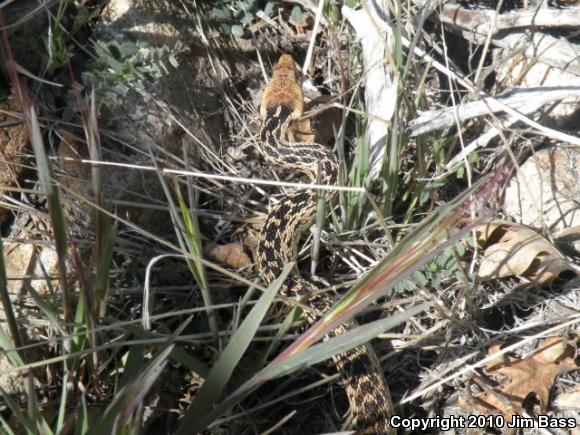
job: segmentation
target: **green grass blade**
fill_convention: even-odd
[[[71,309],[70,300],[67,283],[66,260],[67,252],[67,240],[66,227],[63,208],[60,199],[58,187],[54,179],[42,138],[39,124],[36,113],[33,107],[29,106],[27,112],[27,118],[29,122],[30,136],[30,141],[32,145],[35,157],[40,185],[47,198],[51,221],[53,228],[55,247],[57,254],[57,258],[60,284],[63,297],[63,313],[65,321],[70,320]]]
[[[236,384],[234,389],[237,389],[242,384],[261,370],[266,364],[270,355],[274,353],[282,341],[283,336],[287,333],[295,322],[300,319],[302,313],[302,309],[298,307],[294,307],[283,321],[269,345],[261,354],[257,356],[255,360],[249,363],[247,367],[244,368],[247,375],[237,384]]]
[[[257,367],[259,368],[263,367],[267,361],[269,356],[275,351],[282,340],[282,338],[290,329],[295,322],[300,319],[302,313],[302,309],[296,307],[292,309],[288,315],[284,320],[270,344],[267,349],[262,356],[258,360],[260,365]]]
[[[241,324],[239,328],[233,335],[217,361],[210,371],[202,386],[191,404],[184,414],[177,431],[179,435],[195,433],[204,428],[199,422],[201,417],[209,411],[218,398],[253,338],[263,318],[282,284],[293,267],[293,263],[289,263],[278,277],[265,291]]]
[[[239,388],[215,408],[201,418],[201,423],[206,426],[216,419],[228,409],[240,401],[265,382],[326,360],[333,356],[362,345],[383,332],[396,326],[427,309],[432,303],[422,303],[397,314],[353,329],[345,333],[290,356],[282,361],[273,362]]]
[[[76,326],[73,329],[73,336],[71,340],[71,351],[78,351],[83,349],[88,339],[88,335],[85,332],[88,326],[85,321],[88,319],[89,315],[87,312],[88,310],[88,306],[84,292],[81,292],[76,308],[75,313],[74,322]]]
[[[180,346],[176,345],[170,354],[169,358],[177,363],[181,364],[189,370],[195,373],[205,380],[209,372],[209,368],[201,361],[191,355]],[[159,338],[158,336],[146,330],[135,328],[134,334],[137,339]],[[141,353],[141,361],[143,357]],[[138,353],[134,354],[138,356]]]
[[[140,375],[130,384],[122,388],[115,396],[114,400],[110,403],[105,412],[98,422],[93,422],[92,427],[87,434],[94,435],[108,435],[112,433],[117,421],[121,422],[129,420],[134,410],[148,392],[167,364],[167,359],[173,347],[173,343],[165,347],[147,366]]]
[[[4,311],[7,324],[12,337],[13,344],[10,348],[14,347],[17,348],[21,347],[23,342],[21,338],[15,315],[12,306],[9,295],[7,284],[7,275],[4,261],[3,246],[2,238],[0,236],[0,298],[2,303],[2,307]]]
[[[0,327],[0,349],[7,351],[17,349],[22,345],[22,341],[16,320],[16,319],[9,296],[7,284],[7,277],[4,259],[2,238],[0,236],[0,297],[8,326],[12,339],[8,336],[2,327]],[[7,357],[11,364],[16,367],[24,365],[24,360],[18,351],[11,351],[7,353]]]
[[[204,379],[207,378],[209,372],[209,368],[199,360],[191,355],[185,350],[179,346],[175,346],[173,350],[170,355],[170,358],[174,361],[182,365],[191,371],[195,373]]]
[[[64,426],[64,423],[66,418],[66,414],[68,410],[67,401],[68,394],[67,387],[68,389],[69,376],[68,371],[64,371],[61,388],[61,397],[57,419],[55,428],[53,432],[59,434]]]
[[[191,207],[188,207],[181,193],[180,186],[175,179],[173,189],[177,198],[179,209],[179,216],[173,207],[169,207],[175,215],[174,220],[179,224],[176,228],[176,232],[185,234],[178,234],[179,243],[183,240],[187,246],[187,250],[192,254],[193,260],[188,259],[187,262],[194,277],[200,288],[202,294],[202,298],[206,307],[211,307],[213,303],[206,275],[205,268],[200,260],[202,256],[202,240],[197,216],[193,208],[195,204]],[[218,328],[216,314],[213,310],[208,310],[207,313],[210,330],[216,343],[218,343],[219,336],[217,332]],[[191,198],[195,202],[195,196]]]
[[[117,230],[117,222],[111,225],[109,218],[105,216],[102,217],[103,221],[103,225],[105,228],[103,238],[103,244],[100,257],[97,266],[94,288],[100,304],[100,308],[99,317],[104,317],[106,308],[106,301],[108,294],[112,255],[115,243]]]
[[[80,401],[77,408],[77,418],[75,431],[75,435],[83,435],[87,434],[89,429],[88,412],[85,393],[83,393],[80,398]]]
[[[426,310],[432,303],[425,302],[414,306],[392,316],[369,323],[352,329],[341,335],[332,338],[319,344],[314,345],[303,351],[292,355],[282,361],[274,362],[269,365],[257,375],[259,383],[276,378],[313,365],[326,360],[334,356],[345,352],[361,345],[376,337],[380,334],[406,321],[410,318]]]
[[[45,302],[44,298],[30,285],[26,285],[26,290],[34,301],[35,305],[39,308],[46,317],[51,325],[63,335],[66,335],[66,331],[62,326],[60,321],[57,315],[49,304]]]
[[[23,360],[16,349],[12,340],[6,333],[2,327],[0,327],[0,348],[5,354],[12,366],[17,367],[23,366],[25,364]]]
[[[196,281],[201,288],[207,290],[208,286],[205,269],[199,259],[202,253],[202,242],[197,217],[194,213],[191,213],[180,191],[177,181],[174,186],[174,191],[178,201],[179,209],[182,222],[182,227],[185,234],[185,239],[188,243],[189,251],[194,255],[192,272]]]
[[[27,378],[27,394],[28,398],[27,402],[28,406],[28,411],[29,419],[35,422],[36,429],[36,433],[44,435],[52,435],[53,432],[45,419],[43,415],[40,411],[36,397],[36,393],[34,385],[34,379],[33,372],[29,371],[26,376]]]
[[[137,378],[138,374],[143,370],[145,346],[140,344],[131,346],[128,350],[125,363],[123,365],[123,373],[120,379],[119,384],[121,388],[126,386],[130,384],[133,380]]]
[[[3,432],[2,433],[6,435],[15,435],[14,433],[6,421],[0,415],[0,421],[2,428]]]

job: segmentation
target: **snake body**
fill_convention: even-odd
[[[289,126],[291,122],[300,118],[303,112],[303,95],[295,62],[291,56],[283,54],[274,68],[272,78],[264,90],[260,111],[263,121],[260,137],[260,143],[267,162],[283,169],[303,172],[314,182],[326,185],[336,185],[338,169],[337,159],[330,150],[317,143],[293,143],[288,140]],[[357,433],[386,433],[390,432],[389,411],[392,407],[390,394],[383,377],[376,355],[370,346],[366,345],[333,357],[333,361],[343,378],[351,412],[352,424]],[[281,272],[284,266],[296,258],[297,243],[302,232],[312,224],[316,211],[317,195],[314,190],[300,190],[286,194],[280,202],[271,208],[259,236],[257,250],[258,264],[267,283],[272,282]],[[318,319],[316,312],[324,312],[332,306],[333,301],[325,294],[317,293],[314,285],[296,274],[291,274],[281,286],[281,292],[285,297],[308,299],[307,304],[315,309],[304,313],[310,324]],[[336,327],[326,338],[342,334],[352,325]],[[327,190],[326,201],[333,202],[335,194]]]

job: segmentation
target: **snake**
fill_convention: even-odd
[[[283,170],[300,172],[309,177],[312,183],[330,186],[337,184],[338,172],[338,159],[329,148],[314,142],[291,142],[291,123],[302,117],[304,107],[303,94],[298,67],[292,56],[283,53],[273,69],[271,79],[265,87],[260,106],[260,114],[263,120],[259,138],[260,147],[267,163]],[[382,434],[391,433],[389,419],[392,406],[391,397],[376,355],[371,345],[367,344],[335,356],[331,359],[343,381],[350,412],[352,429],[358,434]],[[284,194],[278,203],[270,208],[258,237],[257,252],[257,264],[264,280],[268,285],[277,278],[288,263],[296,260],[298,243],[301,235],[314,222],[318,197],[315,189],[300,189]],[[292,272],[282,284],[279,291],[284,297],[302,300],[314,310],[304,310],[303,314],[308,324],[314,323],[334,302],[328,294],[319,292],[314,284],[300,276],[298,272]],[[325,336],[325,340],[343,333],[354,326],[353,322],[337,327]],[[325,192],[325,200],[331,205],[336,198],[336,193],[329,189]]]

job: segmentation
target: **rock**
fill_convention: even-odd
[[[24,162],[26,158],[25,151],[28,145],[28,132],[21,118],[16,117],[22,114],[20,103],[14,98],[10,98],[0,104],[0,125],[6,124],[10,124],[10,126],[0,128],[0,186],[17,187],[19,179],[24,169]],[[0,205],[0,225],[9,217],[10,210]],[[8,115],[3,112],[13,112],[15,116]],[[6,200],[2,199],[2,203],[6,203]]]
[[[537,151],[521,165],[520,169],[510,181],[506,189],[504,201],[504,210],[506,214],[517,222],[534,227],[540,230],[547,229],[554,235],[565,229],[580,226],[580,149],[570,146],[559,146]],[[580,251],[580,244],[576,241],[576,249]]]

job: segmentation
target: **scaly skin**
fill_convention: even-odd
[[[295,62],[290,55],[282,55],[274,69],[272,79],[265,88],[260,110],[264,121],[260,135],[261,147],[268,162],[283,169],[297,170],[307,174],[313,183],[317,181],[326,185],[337,184],[338,161],[331,151],[319,144],[313,143],[291,143],[287,140],[289,124],[303,115],[303,95]],[[389,413],[392,408],[392,401],[375,353],[369,344],[336,356],[332,359],[343,378],[352,416],[353,427],[357,434],[390,434]],[[316,211],[317,192],[310,190],[300,190],[288,194],[270,210],[259,236],[257,252],[259,266],[267,283],[271,282],[279,275],[286,264],[296,259],[296,249],[301,233],[312,224]],[[285,297],[300,298],[316,293],[316,287],[296,274],[292,274],[282,285],[281,292]],[[329,310],[333,301],[325,294],[319,294],[308,299],[308,304],[316,309],[305,313],[308,323],[314,323],[319,317],[315,313]],[[344,333],[353,324],[336,327],[325,339]],[[329,190],[325,197],[330,204],[337,196]]]

